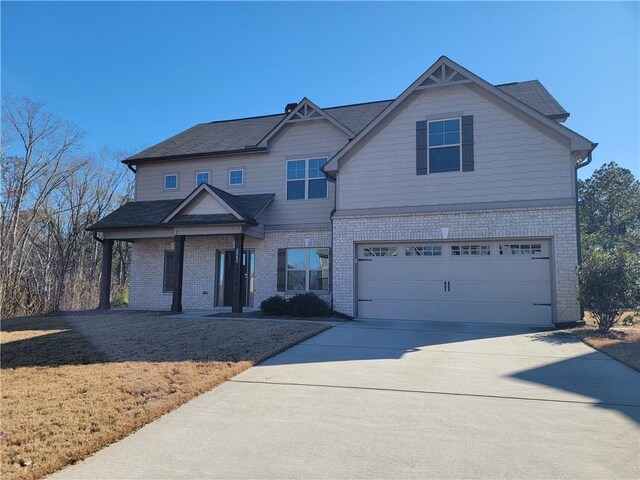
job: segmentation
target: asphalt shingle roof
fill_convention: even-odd
[[[242,217],[242,221],[230,214],[177,215],[164,225],[160,222],[173,211],[184,199],[161,200],[151,201],[137,201],[127,203],[89,227],[88,230],[102,231],[106,230],[128,228],[144,228],[181,225],[206,225],[243,223],[255,223],[255,218],[273,198],[275,194],[233,195],[217,188],[210,187]]]
[[[136,164],[136,160],[169,157],[212,154],[221,154],[227,152],[250,151],[287,115],[283,113],[271,115],[198,124],[191,128],[130,157],[124,161]],[[538,80],[532,80],[501,85],[496,87],[545,115],[554,118],[567,117],[568,113],[563,108]],[[385,100],[360,104],[325,108],[323,110],[354,133],[358,133],[386,108],[394,100]]]
[[[532,81],[519,82],[501,85],[496,85],[499,89],[515,98],[521,102],[533,108],[544,115],[554,118],[563,117],[567,117],[570,115],[537,79]]]

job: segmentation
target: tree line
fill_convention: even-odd
[[[45,108],[44,104],[27,99],[4,96],[2,108],[2,138],[0,183],[0,317],[35,314],[54,311],[95,308],[98,302],[100,270],[101,246],[86,228],[127,201],[132,194],[132,177],[117,161],[125,157],[124,153],[105,148],[96,153],[87,151],[83,143],[84,133],[74,125],[59,119]],[[114,249],[114,273],[112,280],[115,297],[125,297],[128,282],[130,249],[126,242],[116,242]]]
[[[589,179],[579,181],[578,186],[580,225],[583,261],[579,274],[579,293],[581,302],[595,318],[600,331],[605,332],[622,319],[632,323],[634,314],[622,315],[629,310],[640,310],[640,182],[635,178],[630,170],[623,168],[612,162],[605,164],[595,171]]]

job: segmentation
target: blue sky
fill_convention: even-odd
[[[566,125],[600,144],[594,155],[594,164],[580,172],[583,178],[604,162],[616,161],[640,177],[640,51],[639,3],[262,3],[171,3],[167,2],[115,3],[42,3],[2,2],[2,91],[46,102],[52,112],[86,130],[88,148],[139,149],[157,143],[195,124],[208,121],[281,112],[285,104],[306,96],[322,107],[394,98],[443,53],[493,84],[538,78],[572,115]]]

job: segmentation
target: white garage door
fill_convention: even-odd
[[[550,325],[552,320],[549,244],[545,241],[516,240],[500,242],[414,243],[358,245],[358,276],[357,280],[358,316],[364,318]]]

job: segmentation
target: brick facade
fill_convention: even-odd
[[[551,262],[554,276],[552,286],[556,305],[555,322],[566,322],[578,320],[581,315],[577,298],[577,255],[575,221],[575,209],[571,207],[541,208],[460,212],[382,216],[339,217],[334,219],[333,272],[334,309],[346,314],[354,315],[355,243],[363,242],[443,240],[442,228],[448,228],[448,240],[474,239],[533,238],[549,238],[552,242]]]
[[[216,259],[218,250],[233,250],[233,236],[229,235],[219,236],[188,236],[185,241],[183,281],[183,306],[184,310],[203,309],[212,309],[215,305],[217,292],[216,279]],[[245,241],[245,249],[255,249],[255,279],[254,306],[259,306],[260,302],[268,297],[282,292],[277,292],[277,250],[281,248],[330,247],[331,232],[328,228],[322,230],[296,230],[266,231],[264,240],[246,236]],[[164,239],[140,239],[133,242],[130,287],[130,308],[164,310],[171,308],[172,292],[163,293],[163,267],[165,250],[174,250],[173,238]],[[330,301],[330,295],[324,295],[325,300]]]
[[[575,209],[571,207],[558,208],[542,208],[381,216],[338,217],[334,219],[333,274],[334,309],[354,316],[355,243],[368,242],[442,240],[442,227],[448,227],[448,240],[476,239],[550,238],[556,323],[574,321],[580,316],[576,287],[577,254],[575,228]],[[185,242],[183,289],[183,309],[210,309],[216,305],[216,251],[233,249],[233,237],[229,235],[217,236],[189,236]],[[331,230],[317,230],[286,230],[266,231],[264,240],[246,237],[245,248],[255,250],[255,286],[254,307],[266,298],[277,293],[277,249],[282,248],[331,247]],[[130,291],[130,307],[142,309],[170,309],[172,294],[162,292],[162,271],[164,251],[173,249],[173,239],[140,239],[133,243]],[[324,298],[331,301],[329,293]]]

